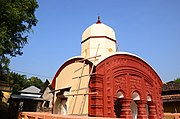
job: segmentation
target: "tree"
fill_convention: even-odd
[[[34,14],[35,10],[38,6],[36,0],[0,0],[0,24],[0,38],[1,42],[0,47],[0,54],[5,55],[15,56],[18,55],[22,55],[22,51],[21,50],[27,42],[27,37],[28,39],[27,33],[28,33],[32,30],[32,26],[36,26],[37,22],[37,20]]]
[[[178,78],[173,81],[180,83],[180,78]]]
[[[35,16],[35,11],[38,7],[37,1],[35,0],[0,0],[0,73],[2,73],[5,69],[5,71],[7,70],[2,67],[6,66],[4,67],[8,68],[8,62],[4,62],[4,59],[9,59],[9,57],[14,57],[18,55],[22,55],[22,49],[28,42],[28,33],[32,32],[32,27],[36,25],[38,21]]]
[[[13,94],[18,92],[19,91],[24,89],[30,86],[35,86],[41,89],[43,85],[43,84],[42,80],[37,77],[33,77],[35,76],[28,78],[27,79],[26,75],[23,75],[13,72],[12,72],[8,75],[10,75],[10,79],[11,85],[13,89],[12,92]]]
[[[26,75],[22,75],[14,72],[11,72],[10,75],[10,80],[13,91],[12,89],[12,93],[16,93],[21,90],[27,87],[28,85],[29,87],[28,81],[26,77]]]
[[[28,83],[30,83],[27,85],[31,86],[32,85],[37,87],[41,89],[43,85],[43,82],[41,81],[42,80],[37,77],[32,77],[28,79]]]

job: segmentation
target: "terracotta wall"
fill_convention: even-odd
[[[90,92],[97,92],[97,95],[89,95],[89,116],[110,117],[114,117],[119,116],[123,118],[132,118],[131,109],[131,105],[132,101],[136,101],[138,110],[138,119],[144,119],[148,116],[152,119],[163,119],[163,109],[161,97],[161,91],[162,81],[154,70],[145,62],[141,59],[132,55],[126,54],[116,54],[116,55],[109,57],[105,60],[96,66],[96,75],[93,75],[90,80]],[[120,101],[122,107],[121,114],[115,115],[114,108],[115,103],[117,99],[117,95],[120,91],[124,96]],[[149,116],[147,113],[146,104],[150,107],[149,110]],[[133,94],[138,94],[135,96],[140,98],[135,98]]]

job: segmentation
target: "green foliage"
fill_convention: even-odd
[[[180,83],[180,78],[178,78],[173,81]]]
[[[37,77],[32,77],[28,79],[28,83],[30,83],[27,85],[31,86],[32,85],[37,87],[40,88],[43,86],[43,82],[41,81],[42,80]]]
[[[22,49],[28,42],[28,35],[31,31],[32,33],[32,27],[36,25],[38,21],[35,16],[35,11],[38,7],[37,1],[35,0],[0,0],[0,80],[8,80],[7,77],[8,77],[9,69],[9,65],[10,61],[9,57],[14,57],[18,55],[22,55]]]
[[[26,75],[22,75],[14,72],[11,72],[10,75],[11,84],[13,89],[12,92],[13,94],[18,92],[19,91],[24,89],[30,86],[32,86],[32,85],[37,87],[40,88],[43,86],[43,82],[37,77],[32,77],[28,79],[27,79]]]
[[[12,92],[13,93],[19,92],[18,91],[23,89],[27,87],[28,86],[28,82],[26,77],[27,76],[23,75],[13,72],[12,71],[10,75],[11,85],[13,89]]]
[[[27,44],[27,37],[28,39],[27,32],[28,34],[31,30],[32,32],[32,26],[36,26],[37,22],[37,20],[34,14],[36,8],[38,8],[38,4],[37,4],[36,0],[0,0],[0,43],[0,54],[3,55],[9,55],[11,56],[22,55],[22,51],[21,51],[25,44]]]

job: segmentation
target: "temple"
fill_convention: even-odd
[[[164,117],[163,112],[163,108],[161,96],[162,82],[160,78],[153,68],[143,59],[136,55],[127,52],[117,51],[117,43],[115,34],[114,30],[110,27],[106,25],[101,22],[100,17],[98,17],[98,21],[90,26],[83,32],[81,44],[81,56],[76,56],[69,59],[62,64],[56,73],[52,82],[52,86],[54,89],[53,93],[54,95],[53,114],[70,115],[80,115],[96,117],[112,117],[134,119],[161,119]]]

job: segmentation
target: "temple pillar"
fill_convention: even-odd
[[[132,100],[130,99],[124,99],[120,102],[122,103],[122,108],[120,116],[120,118],[123,118],[132,119],[132,116],[130,106]]]
[[[152,101],[148,101],[148,104],[147,102],[149,109],[149,114],[148,118],[151,119],[156,119],[157,117],[155,103]]]
[[[138,114],[137,118],[140,119],[148,119],[146,108],[147,101],[140,100],[136,100],[138,101],[135,101],[137,105],[138,110]]]

